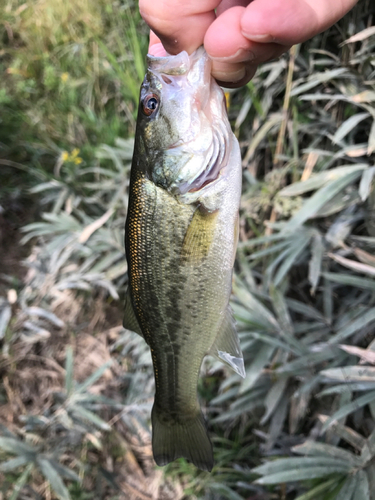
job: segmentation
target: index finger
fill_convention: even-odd
[[[190,54],[203,44],[205,34],[208,28],[216,17],[215,10],[221,2],[221,0],[192,0],[180,2],[173,0],[139,0],[139,9],[143,18],[154,33],[155,37],[150,39],[150,47],[161,42],[168,53],[175,54],[185,50]]]

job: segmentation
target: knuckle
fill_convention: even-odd
[[[143,19],[150,27],[153,31],[162,33],[168,36],[173,30],[176,20],[176,16],[175,11],[168,2],[161,0],[139,0],[139,10]]]

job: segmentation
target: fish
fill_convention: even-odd
[[[242,177],[240,147],[228,120],[224,93],[212,77],[210,60],[202,46],[190,55],[186,52],[164,57],[147,56],[147,71],[141,88],[129,189],[129,200],[125,231],[125,244],[128,267],[128,288],[125,299],[124,327],[141,335],[150,347],[155,380],[155,397],[151,415],[153,456],[157,465],[163,466],[182,456],[202,470],[211,471],[214,464],[212,445],[197,394],[197,385],[203,357],[213,355],[228,365],[241,376],[245,376],[243,358],[229,301],[232,287],[232,275],[238,239],[238,218]]]

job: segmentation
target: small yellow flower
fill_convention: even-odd
[[[67,151],[63,151],[61,155],[61,159],[64,164],[67,160],[68,162],[69,157],[69,153]]]
[[[63,83],[66,83],[69,78],[69,73],[65,72],[63,73],[62,73],[60,77]]]
[[[61,159],[62,163],[73,163],[77,165],[81,164],[84,160],[82,158],[78,156],[80,151],[77,147],[69,154],[66,150],[61,153]]]

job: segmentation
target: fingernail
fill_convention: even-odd
[[[252,41],[260,43],[270,43],[275,41],[274,37],[268,34],[261,34],[249,33],[242,31],[243,36]]]
[[[151,45],[149,48],[149,54],[156,57],[165,57],[167,54],[165,49],[162,43],[158,43]]]
[[[214,57],[210,56],[213,61],[224,62],[249,62],[254,60],[255,59],[255,55],[252,51],[244,49],[239,49],[236,53],[230,56],[222,57]]]
[[[245,77],[246,73],[246,68],[243,67],[233,71],[217,70],[213,70],[212,72],[212,76],[217,80],[219,80],[225,82],[232,82],[234,83],[239,81]]]

